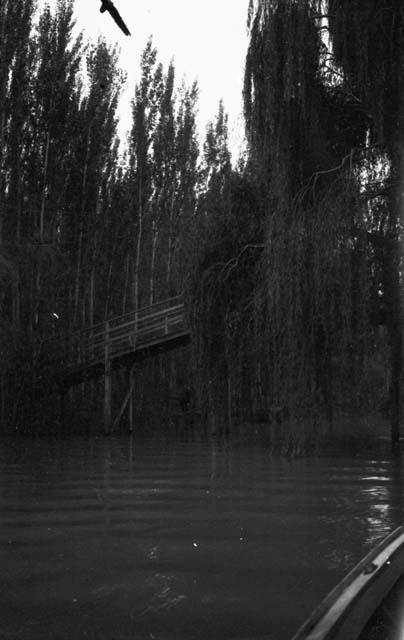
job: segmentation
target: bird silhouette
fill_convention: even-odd
[[[130,36],[130,32],[118,11],[111,0],[101,0],[101,5],[100,12],[103,13],[106,11],[108,11],[116,23],[118,25],[125,35]]]

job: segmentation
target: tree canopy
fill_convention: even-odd
[[[394,439],[398,439],[401,416],[402,336],[401,328],[403,109],[403,9],[384,1],[284,0],[250,0],[248,20],[249,36],[243,90],[247,151],[244,158],[234,162],[230,152],[226,108],[221,102],[201,144],[196,129],[198,86],[177,83],[174,62],[164,68],[151,39],[142,53],[139,81],[132,89],[132,124],[127,142],[117,137],[117,106],[126,75],[119,68],[117,51],[102,40],[91,46],[73,32],[73,1],[58,0],[55,13],[46,6],[38,16],[33,0],[22,0],[19,7],[7,0],[0,7],[0,206],[1,404],[11,423],[15,419],[26,378],[31,376],[50,336],[67,335],[100,321],[184,293],[191,317],[194,361],[173,355],[170,361],[146,365],[139,397],[147,397],[148,381],[160,376],[167,398],[174,396],[180,380],[192,379],[201,412],[230,424],[234,415],[244,419],[264,412],[268,419],[275,410],[292,421],[325,416],[330,424],[342,411],[374,411],[387,394]]]

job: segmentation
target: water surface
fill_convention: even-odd
[[[271,456],[260,445],[226,441],[182,442],[161,438],[140,441],[133,439],[80,439],[60,441],[14,441],[0,444],[0,504],[1,508],[0,555],[1,566],[0,637],[12,640],[61,639],[126,640],[222,640],[254,638],[288,639],[328,590],[380,539],[403,521],[401,464],[382,454],[375,457],[332,457],[289,461]]]

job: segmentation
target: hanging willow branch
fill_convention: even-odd
[[[321,406],[331,415],[337,388],[349,371],[353,388],[358,378],[368,335],[369,280],[365,243],[363,204],[360,200],[359,172],[353,147],[366,145],[366,116],[350,107],[349,100],[341,94],[339,87],[327,85],[321,66],[325,51],[317,16],[322,4],[303,0],[286,0],[282,2],[258,1],[250,4],[250,41],[246,64],[244,92],[246,123],[250,154],[260,182],[264,184],[266,219],[266,248],[262,259],[254,325],[266,338],[256,338],[265,350],[265,359],[268,363],[267,392],[271,403],[294,409]]]
[[[375,250],[369,245],[380,216],[369,205],[365,197],[364,176],[370,165],[366,157],[367,145],[382,144],[376,155],[383,156],[382,128],[375,125],[370,102],[364,102],[361,82],[347,72],[342,60],[348,45],[341,26],[347,23],[350,5],[357,18],[364,3],[305,0],[251,0],[249,10],[250,39],[245,68],[244,105],[249,155],[247,169],[253,177],[261,218],[261,236],[255,236],[251,244],[264,245],[258,260],[249,262],[248,243],[238,245],[233,253],[202,270],[194,311],[198,321],[198,352],[205,371],[224,373],[229,366],[248,372],[247,384],[252,389],[258,376],[266,405],[289,407],[290,413],[325,411],[330,418],[343,397],[348,404],[357,395],[366,360],[372,349],[372,328],[370,324],[371,289],[378,279]],[[328,50],[322,35],[324,28],[329,29],[336,51]],[[332,65],[331,73],[324,73],[324,60]],[[356,34],[356,38],[370,42],[370,37]],[[239,374],[239,392],[246,376]],[[345,10],[344,20],[336,14]],[[390,32],[397,37],[397,26]]]
[[[368,325],[369,276],[365,247],[367,241],[364,229],[357,181],[348,174],[343,174],[312,208],[307,208],[307,197],[305,193],[298,194],[290,204],[290,210],[281,209],[274,212],[269,218],[267,248],[261,264],[262,274],[260,285],[264,294],[257,310],[265,333],[266,357],[271,364],[267,390],[274,404],[297,410],[304,403],[313,407],[317,404],[330,408],[333,403],[333,384],[341,382],[348,372],[353,387],[367,347]]]

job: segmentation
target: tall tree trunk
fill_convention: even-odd
[[[19,276],[16,277],[12,284],[12,315],[13,325],[14,329],[18,329],[20,326],[21,312],[20,295],[20,291]]]
[[[79,225],[77,256],[75,275],[74,297],[73,310],[73,326],[75,326],[77,320],[79,304],[80,284],[80,275],[82,263],[83,243],[83,239],[84,233],[83,229],[84,223],[85,201],[86,182],[89,158],[90,144],[90,127],[87,136],[87,140],[86,155],[84,163],[81,190],[81,205]]]
[[[89,281],[88,300],[88,304],[87,317],[89,325],[93,325],[94,323],[95,303],[94,305],[95,295],[95,270],[97,251],[97,245],[99,241],[99,235],[96,231],[93,235],[93,245],[92,250],[90,272]],[[109,288],[106,288],[105,291],[106,297],[108,297]]]
[[[90,326],[94,324],[94,301],[95,283],[95,279],[94,264],[91,269],[90,278],[89,290],[88,311],[88,321]]]
[[[150,271],[149,294],[149,303],[151,306],[154,302],[154,289],[155,282],[154,284],[155,269],[156,251],[159,233],[157,226],[157,222],[153,221],[152,236],[152,247],[151,262]]]
[[[172,297],[172,264],[173,260],[174,238],[174,201],[175,195],[174,190],[171,197],[170,210],[169,222],[168,245],[167,268],[167,297]]]
[[[128,251],[125,257],[125,273],[123,286],[122,299],[122,314],[125,314],[127,310],[127,302],[129,282],[130,264],[130,254]],[[112,268],[112,259],[111,261],[111,265],[110,272]]]
[[[41,272],[40,263],[38,262],[35,266],[35,303],[33,317],[33,328],[37,328],[39,321],[39,309],[40,301],[41,279]]]
[[[112,246],[110,249],[108,269],[107,274],[104,291],[105,296],[104,301],[104,306],[103,319],[107,319],[109,317],[111,306],[111,288],[112,276],[114,265],[114,259],[116,244],[116,239],[113,239]],[[126,295],[125,293],[122,295]]]
[[[140,171],[139,179],[138,200],[138,230],[136,246],[136,252],[133,276],[133,289],[132,302],[134,311],[137,313],[139,306],[139,281],[140,259],[143,234],[143,216],[142,193],[142,171]]]
[[[12,287],[12,315],[14,328],[18,328],[20,325],[21,309],[20,286],[20,272],[17,264],[17,273],[13,280]],[[21,164],[19,161],[17,183],[16,219],[15,236],[15,242],[16,246],[19,246],[21,242],[21,225],[22,191]]]
[[[387,250],[387,257],[384,265],[385,273],[385,286],[386,300],[389,310],[387,324],[390,348],[390,369],[391,373],[390,386],[390,405],[391,435],[393,447],[398,445],[400,437],[400,433],[402,413],[401,382],[403,367],[403,355],[402,351],[403,347],[401,321],[401,292],[399,268],[400,256],[400,240],[396,238]]]
[[[3,202],[4,196],[4,188],[3,181],[4,180],[5,146],[6,112],[7,79],[8,75],[5,58],[5,45],[6,41],[5,32],[5,28],[8,0],[3,0],[0,4],[0,23],[1,27],[0,36],[0,246],[2,245],[4,210]]]
[[[83,234],[83,230],[81,220],[78,238],[77,258],[76,262],[75,279],[74,291],[73,302],[73,327],[75,327],[77,319],[78,313],[79,300],[80,286],[80,276],[82,257]]]
[[[394,186],[390,200],[390,216],[384,266],[386,273],[385,278],[386,300],[389,312],[387,325],[390,345],[391,382],[390,391],[391,423],[391,436],[393,448],[397,448],[399,444],[402,414],[401,381],[403,370],[403,345],[401,321],[402,310],[401,297],[401,279],[400,274],[403,251],[400,231],[403,221],[403,214],[404,198],[402,190],[401,178],[403,174],[404,164],[404,158],[401,143],[404,130],[404,116],[401,109],[398,113],[396,140],[390,141],[391,157],[391,175]]]
[[[50,130],[48,129],[46,140],[45,153],[44,163],[43,180],[42,192],[40,212],[39,227],[39,234],[40,242],[43,243],[44,241],[44,227],[45,223],[44,220],[45,216],[46,198],[48,175],[49,154],[50,138]]]

